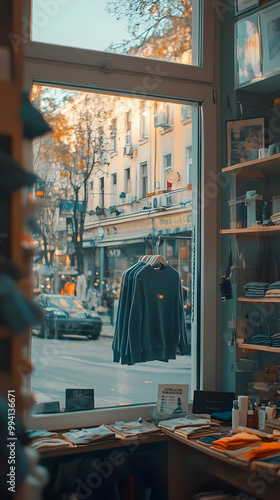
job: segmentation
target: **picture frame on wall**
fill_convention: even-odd
[[[235,14],[238,15],[242,14],[250,10],[259,6],[260,4],[260,0],[235,0]]]
[[[248,119],[227,121],[226,126],[227,148],[227,167],[232,166],[237,164],[259,158],[259,149],[265,148],[267,144],[266,132],[267,124],[267,117],[260,117],[258,118],[252,118]]]
[[[236,87],[246,84],[258,79],[262,76],[261,53],[260,23],[258,14],[255,14],[239,21],[235,25],[235,63]]]
[[[263,9],[260,13],[260,26],[262,42],[262,65],[263,75],[265,76],[276,73],[280,70],[280,4],[278,3],[269,8]]]

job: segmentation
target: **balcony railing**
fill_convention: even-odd
[[[191,209],[192,194],[192,190],[186,188],[173,191],[167,191],[163,193],[135,200],[135,195],[128,193],[125,198],[119,198],[119,205],[104,208],[104,214],[103,219],[109,220],[110,219],[118,218],[132,214],[154,211],[165,211],[177,208],[178,209],[184,208]],[[100,221],[100,217],[95,211],[92,215],[86,214],[85,225],[91,224]]]

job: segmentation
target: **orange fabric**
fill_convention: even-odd
[[[260,447],[252,449],[251,451],[245,454],[240,456],[239,458],[243,458],[245,459],[252,460],[264,458],[272,455],[277,454],[280,452],[280,442],[266,442],[268,443],[263,443]]]
[[[235,434],[232,436],[222,438],[217,440],[212,443],[212,447],[217,449],[224,450],[237,449],[256,442],[256,443],[261,442],[261,438],[254,434],[250,434],[246,432],[242,432]]]
[[[76,287],[75,283],[67,282],[65,285],[65,293],[68,294],[75,295]]]

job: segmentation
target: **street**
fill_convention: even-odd
[[[42,339],[32,335],[32,364],[34,368],[32,375],[32,389],[36,394],[39,401],[51,400],[60,401],[60,408],[65,408],[65,388],[94,388],[95,408],[132,404],[151,403],[156,401],[158,383],[191,384],[191,356],[177,356],[177,360],[171,360],[167,363],[156,361],[129,366],[121,365],[112,361],[112,338],[100,336],[98,340],[88,340],[83,337],[70,337],[58,340],[50,339]]]

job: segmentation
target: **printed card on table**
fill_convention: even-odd
[[[158,388],[157,409],[157,415],[179,415],[183,413],[187,413],[188,409],[188,390],[189,386],[184,384],[185,385],[173,384],[159,384]]]

